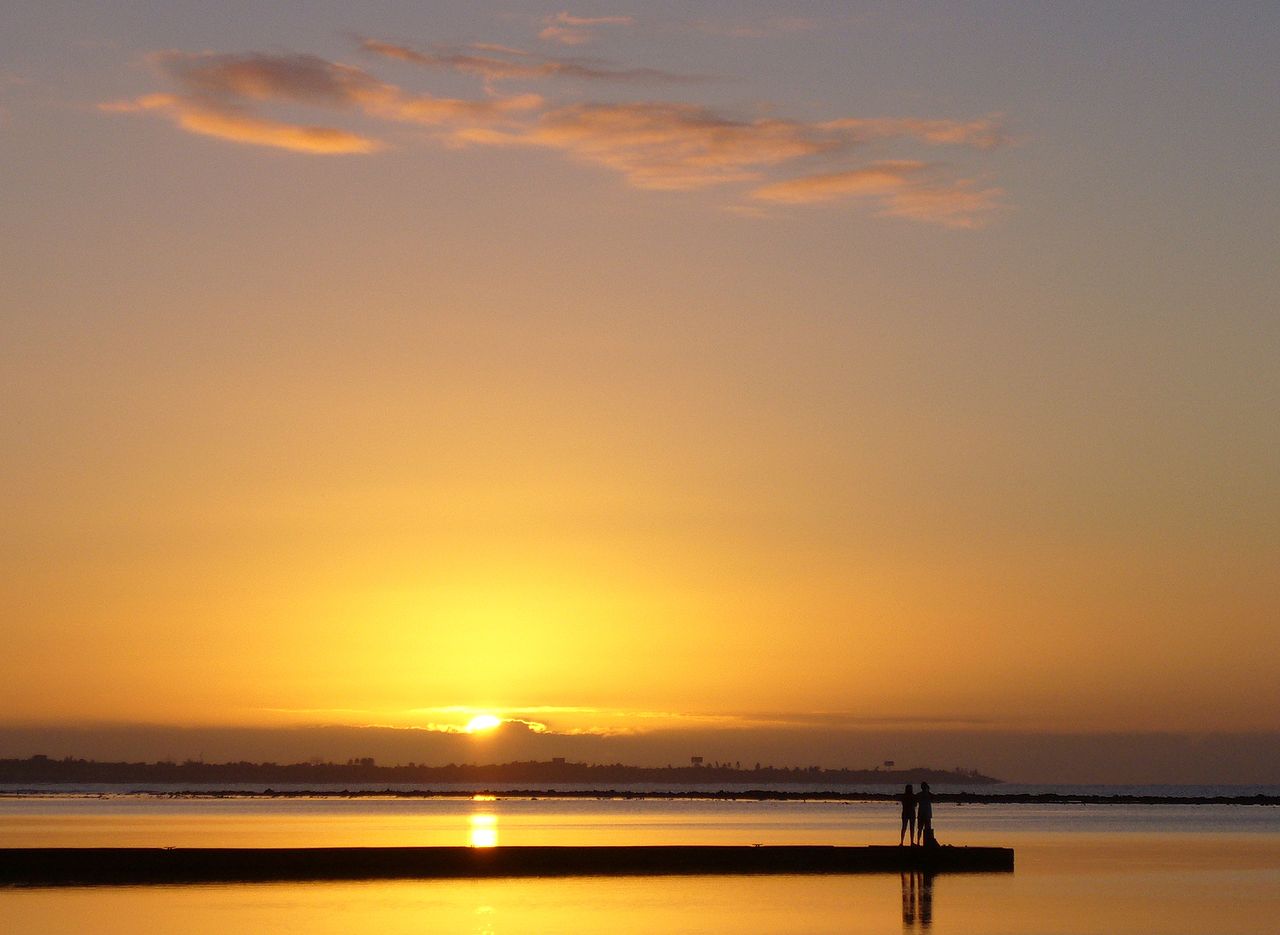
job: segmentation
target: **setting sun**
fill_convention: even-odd
[[[479,714],[472,718],[466,725],[465,730],[468,733],[474,733],[490,731],[498,727],[502,724],[502,720],[496,716],[491,714]]]

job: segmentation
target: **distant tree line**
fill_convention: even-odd
[[[371,757],[349,759],[344,763],[315,762],[284,764],[272,762],[207,763],[202,761],[104,762],[73,758],[56,759],[39,755],[24,759],[0,759],[0,784],[81,783],[358,783],[450,783],[469,784],[526,782],[543,783],[660,783],[702,785],[710,783],[751,784],[794,784],[839,786],[896,784],[925,781],[944,784],[993,784],[1001,781],[974,770],[906,769],[855,769],[761,765],[745,768],[740,763],[714,762],[705,764],[656,767],[568,762],[562,759],[481,765],[453,763],[435,766],[423,764],[378,765]]]

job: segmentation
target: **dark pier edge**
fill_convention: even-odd
[[[1011,848],[978,847],[700,846],[657,845],[653,846],[566,846],[303,848],[0,848],[0,886],[135,885],[139,884],[508,877],[729,874],[803,874],[1012,872],[1015,854]]]

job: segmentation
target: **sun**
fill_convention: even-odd
[[[498,727],[503,723],[500,718],[492,714],[485,713],[474,716],[467,724],[464,729],[468,733],[474,733],[490,731]]]

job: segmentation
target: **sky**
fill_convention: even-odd
[[[1,756],[84,746],[159,755],[174,741],[129,746],[130,729],[243,730],[242,739],[311,728],[397,728],[404,738],[453,733],[484,712],[571,755],[606,740],[636,759],[759,749],[828,766],[866,766],[900,752],[1013,771],[1033,740],[1103,779],[1124,737],[1191,750],[1166,775],[1197,778],[1229,762],[1253,776],[1280,777],[1280,656],[1274,635],[1280,592],[1280,325],[1274,297],[1280,289],[1280,11],[1268,3],[635,3],[9,3],[0,30],[0,484]]]

